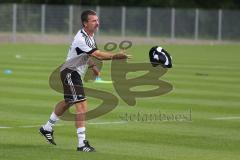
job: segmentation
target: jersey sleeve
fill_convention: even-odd
[[[88,39],[80,39],[79,41],[78,39],[75,49],[78,55],[82,53],[92,54],[94,51],[98,50],[96,46],[93,44],[92,45]]]

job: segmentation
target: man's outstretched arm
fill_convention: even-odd
[[[114,54],[110,52],[105,52],[98,50],[95,51],[90,55],[100,60],[106,60],[121,59],[127,59],[131,58],[131,55],[126,54],[122,51],[116,54]]]

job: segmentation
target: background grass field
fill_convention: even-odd
[[[0,45],[0,159],[16,160],[29,159],[37,160],[48,159],[92,159],[97,160],[104,159],[129,159],[144,160],[148,159],[175,160],[208,160],[216,159],[221,160],[240,159],[240,129],[239,125],[240,119],[240,59],[240,45],[166,45],[162,46],[172,54],[174,66],[161,78],[173,84],[174,88],[170,93],[157,97],[137,99],[137,105],[133,107],[129,106],[120,99],[119,106],[111,112],[96,119],[88,121],[87,130],[87,136],[93,146],[97,149],[97,153],[82,153],[76,152],[77,141],[75,128],[72,122],[60,121],[55,128],[55,138],[58,146],[50,146],[38,133],[39,126],[47,121],[55,104],[62,99],[62,95],[51,89],[48,84],[49,75],[56,67],[64,61],[68,49],[67,45],[37,45],[17,44],[15,45]],[[157,120],[148,122],[136,121],[125,121],[125,123],[101,123],[105,122],[122,122],[121,116],[125,114],[149,113],[182,114],[189,115],[191,110],[191,120],[179,121],[174,120],[164,121]],[[148,51],[151,46],[139,46],[132,47],[129,51],[134,57],[130,62],[148,62]],[[86,86],[107,91],[117,96],[112,84],[86,83]],[[110,80],[110,62],[104,62],[102,76],[103,80]],[[97,105],[99,101],[89,97],[90,108]],[[11,75],[3,72],[8,69],[13,70]]]

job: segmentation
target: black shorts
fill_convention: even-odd
[[[86,99],[85,95],[82,81],[80,76],[77,71],[74,71],[70,69],[67,68],[62,71],[61,72],[61,79],[63,86],[64,94],[64,98],[66,102],[72,104],[78,102],[85,101]]]

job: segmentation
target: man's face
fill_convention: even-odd
[[[93,32],[97,31],[97,30],[99,26],[99,24],[98,17],[95,15],[89,15],[88,17],[88,21],[83,24],[85,24],[85,28],[90,32],[95,33]]]

